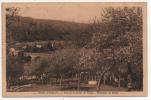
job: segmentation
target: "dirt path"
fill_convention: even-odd
[[[43,85],[31,84],[33,85],[28,85],[20,86],[19,88],[19,86],[13,89],[12,91],[16,92],[14,91],[19,92],[33,92],[48,91],[67,91],[62,89],[61,90],[60,86],[53,85],[47,84],[49,85]],[[101,91],[127,91],[127,89],[126,88],[118,87],[114,87],[106,85],[101,85],[100,90]],[[84,91],[96,91],[95,88],[84,89],[83,90],[81,86],[81,90]],[[68,91],[70,90],[68,89],[67,89]],[[71,91],[73,91],[72,88]]]

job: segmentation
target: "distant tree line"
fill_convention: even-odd
[[[39,41],[56,40],[65,40],[66,42],[71,41],[72,41],[72,45],[73,44],[77,47],[81,47],[87,44],[87,43],[90,40],[92,31],[89,24],[80,23],[72,22],[61,21],[49,20],[36,19],[25,17],[19,16],[19,10],[15,8],[7,8],[6,21],[8,27],[7,28],[7,41],[10,42],[10,40],[18,42],[28,42]],[[15,12],[15,14],[12,14],[12,12]],[[13,16],[13,17],[10,16],[14,15]],[[11,36],[11,40],[10,38]],[[13,10],[15,11],[12,11]]]

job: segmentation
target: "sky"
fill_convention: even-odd
[[[58,20],[71,21],[83,23],[87,23],[92,22],[94,18],[101,19],[101,16],[102,8],[111,7],[129,6],[133,6],[134,8],[135,4],[137,6],[140,4],[134,3],[99,3],[95,2],[97,3],[11,3],[5,4],[5,7],[16,7],[20,8],[20,10],[19,15],[27,17],[30,17],[40,19],[47,19]]]
[[[10,6],[15,7],[19,7],[20,9],[19,15],[27,17],[30,17],[40,19],[47,19],[60,20],[71,21],[84,23],[88,23],[94,19],[96,17],[98,17],[99,18],[101,14],[101,10],[102,8],[100,4],[94,3],[63,3],[48,3],[50,4],[45,3],[43,4],[15,4]]]

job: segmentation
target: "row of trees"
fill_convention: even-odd
[[[94,25],[97,32],[93,34],[93,36],[90,45],[87,46],[90,48],[96,48],[98,52],[102,52],[102,54],[105,49],[110,49],[110,53],[109,53],[106,55],[111,57],[111,62],[113,62],[113,64],[109,64],[112,66],[107,66],[106,70],[107,69],[110,70],[115,69],[115,66],[118,65],[123,62],[127,63],[128,70],[128,74],[130,74],[133,82],[137,82],[137,84],[141,84],[139,86],[139,88],[142,88],[143,76],[143,65],[142,61],[143,59],[142,34],[143,34],[142,31],[142,8],[138,7],[134,7],[130,8],[126,7],[122,8],[114,8],[110,7],[102,10],[102,17],[103,17],[101,21],[96,19]],[[118,71],[118,69],[125,70],[121,67],[123,66],[119,66],[116,71]],[[100,62],[102,59],[101,57]],[[107,57],[102,57],[105,58]]]

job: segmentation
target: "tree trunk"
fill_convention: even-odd
[[[74,75],[72,73],[72,80],[73,82]]]
[[[95,74],[95,82],[97,80],[97,76]]]
[[[104,75],[104,86],[106,83],[106,77]]]
[[[120,74],[119,76],[119,80],[118,87],[122,86],[121,85],[120,81],[121,79]]]
[[[60,75],[60,88],[62,88],[62,75]]]
[[[78,88],[77,88],[79,92],[80,88],[80,73],[78,71]]]
[[[101,80],[99,77],[97,88],[97,90],[100,90]]]
[[[57,78],[58,80],[57,76],[55,81],[56,83],[57,85]]]
[[[89,71],[89,76],[88,80],[90,80],[90,73]]]
[[[101,81],[104,76],[105,73],[111,69],[109,67],[109,69],[105,71],[101,74],[98,76],[99,81],[98,79],[97,91],[98,90],[100,90]]]
[[[59,74],[57,72],[56,81],[56,85],[57,85],[59,78]]]
[[[97,90],[100,90],[101,83],[102,75],[100,75],[99,73],[98,78]]]

